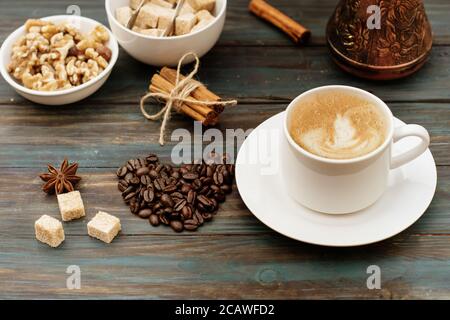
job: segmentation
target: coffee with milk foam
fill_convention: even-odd
[[[365,155],[376,149],[386,140],[387,125],[385,117],[376,105],[360,96],[340,91],[331,90],[324,92],[314,93],[305,97],[293,107],[288,124],[288,128],[291,136],[298,145],[309,152],[322,157],[334,159],[350,159]]]

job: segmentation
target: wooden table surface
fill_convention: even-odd
[[[408,123],[417,123],[426,127],[432,136],[431,149],[437,165],[438,187],[431,206],[419,221],[397,236],[376,244],[354,248],[327,248],[296,242],[274,232],[258,221],[248,210],[235,190],[222,207],[214,221],[194,233],[175,234],[170,228],[154,228],[130,213],[117,190],[115,172],[117,167],[130,158],[156,152],[168,160],[173,142],[161,147],[157,144],[159,123],[146,122],[138,109],[138,99],[145,91],[154,68],[136,62],[123,51],[106,85],[90,98],[71,106],[51,107],[36,105],[21,98],[1,79],[0,88],[0,298],[274,298],[278,299],[313,298],[381,298],[385,299],[426,298],[450,298],[450,25],[448,0],[425,0],[425,6],[434,31],[434,47],[429,62],[416,74],[406,79],[392,82],[371,82],[358,79],[341,72],[330,60],[324,41],[325,24],[336,4],[337,0],[271,0],[274,4],[311,29],[314,36],[306,47],[295,47],[285,35],[248,13],[246,0],[229,0],[225,29],[218,43],[202,60],[199,78],[221,96],[238,98],[239,105],[223,113],[218,128],[252,128],[284,109],[289,101],[303,91],[320,85],[335,84],[353,85],[370,91],[386,101],[396,116]],[[59,217],[56,199],[41,192],[38,174],[44,171],[47,163],[58,163],[65,157],[80,163],[79,173],[83,178],[80,188],[88,211],[86,219],[64,224],[67,240],[56,250],[36,241],[34,235],[34,221],[43,214]],[[64,14],[68,5],[79,5],[82,15],[107,23],[103,0],[60,1],[2,0],[0,12],[0,41],[28,18]],[[109,246],[86,235],[86,223],[100,209],[121,217],[123,233]],[[377,264],[382,270],[382,290],[367,290],[367,266]],[[81,269],[81,290],[66,289],[66,267],[77,264]],[[182,116],[174,116],[169,126],[169,132],[176,128],[193,129],[192,122]]]

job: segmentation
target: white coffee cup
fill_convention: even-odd
[[[355,212],[370,206],[379,199],[387,187],[389,171],[399,167],[413,160],[424,152],[429,146],[430,138],[426,129],[418,125],[410,124],[394,128],[394,119],[391,111],[383,101],[369,92],[349,86],[332,85],[320,87],[304,92],[292,101],[287,108],[283,126],[283,132],[280,161],[282,177],[287,191],[297,202],[315,211],[332,214],[342,214]],[[331,159],[318,156],[309,152],[302,148],[294,141],[289,132],[288,125],[292,111],[298,103],[308,95],[316,95],[329,90],[341,91],[364,98],[380,108],[387,120],[387,133],[385,142],[372,152],[359,157],[348,159]],[[399,140],[410,136],[419,137],[421,141],[413,148],[396,156],[392,156],[392,145]]]

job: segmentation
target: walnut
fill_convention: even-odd
[[[103,26],[99,25],[95,27],[93,31],[91,31],[91,35],[92,35],[96,42],[100,43],[104,43],[108,41],[109,41],[109,34],[105,28]]]
[[[111,50],[107,47],[103,45],[96,47],[96,50],[99,54],[101,56],[108,62],[110,61],[112,54]]]
[[[36,90],[49,91],[65,89],[82,84],[96,77],[107,67],[112,52],[104,45],[109,39],[109,34],[103,26],[97,26],[87,35],[83,35],[74,27],[68,23],[57,25],[43,20],[28,19],[25,24],[26,34],[20,37],[14,45],[12,49],[10,62],[7,67],[9,73],[15,78],[21,81],[25,87]]]
[[[49,22],[41,20],[33,19],[28,19],[25,24],[25,29],[27,32],[30,31],[30,28],[35,27],[41,27],[49,24]]]

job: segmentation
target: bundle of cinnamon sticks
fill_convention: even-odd
[[[197,121],[201,121],[203,125],[208,126],[215,125],[218,121],[219,114],[224,110],[224,105],[219,105],[207,106],[200,104],[194,102],[197,101],[201,101],[203,102],[208,101],[212,102],[221,100],[221,98],[206,88],[207,87],[200,83],[196,89],[192,91],[188,99],[194,101],[182,103],[178,106],[177,110]],[[177,71],[167,67],[163,67],[158,74],[154,74],[151,79],[151,83],[148,90],[153,93],[159,93],[170,94],[173,89],[174,89],[177,75]],[[186,78],[182,75],[180,75],[180,81]]]

